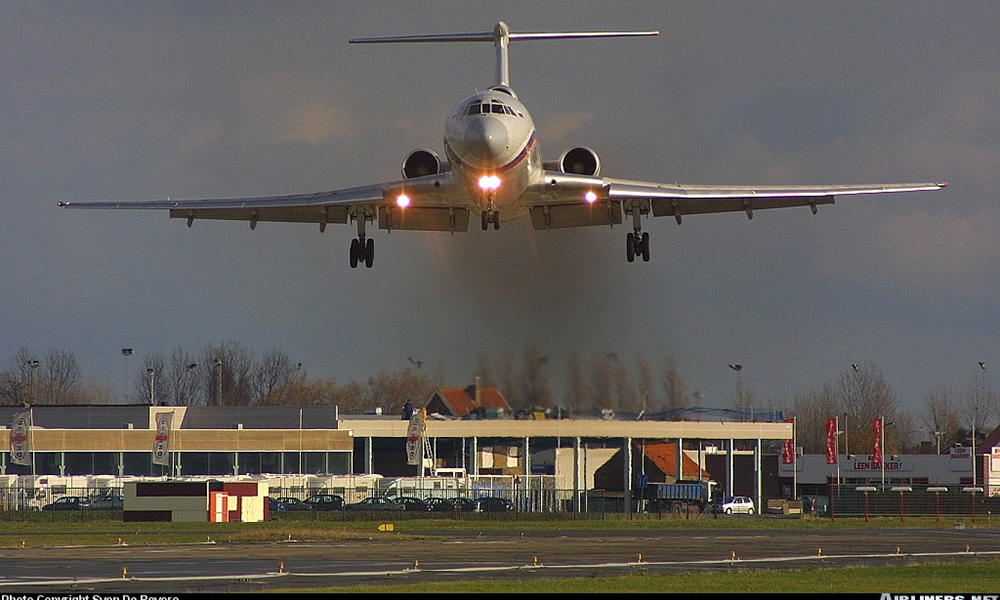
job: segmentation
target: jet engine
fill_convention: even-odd
[[[593,176],[599,175],[601,166],[600,159],[596,152],[589,148],[585,147],[575,147],[569,149],[562,154],[558,160],[556,165],[558,170],[565,173]]]
[[[429,175],[439,174],[449,170],[449,166],[447,162],[442,162],[436,153],[430,150],[424,149],[412,150],[404,159],[401,168],[403,177],[407,179]]]

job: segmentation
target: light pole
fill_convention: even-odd
[[[743,364],[733,363],[726,366],[736,372],[736,387],[734,400],[737,408],[743,413],[744,409],[743,386],[740,372],[742,372]]]
[[[149,375],[150,397],[150,405],[155,405],[155,395],[154,391],[155,387],[155,372],[153,368],[147,368],[147,374]]]
[[[221,407],[222,385],[222,367],[223,363],[221,359],[216,358],[212,360],[214,365],[215,365],[217,373],[216,377],[217,379],[217,386],[216,405]]]
[[[940,445],[940,439],[942,435],[946,432],[940,431],[934,431],[933,434],[936,440],[936,446],[937,454],[939,455],[941,454]]]
[[[128,370],[127,357],[132,355],[134,352],[134,348],[122,348],[121,353],[123,357],[123,368],[122,391],[122,402],[124,402],[127,395],[127,376]]]
[[[972,445],[971,451],[972,469],[972,486],[974,489],[977,485],[977,469],[976,446],[976,435],[975,431],[978,415],[979,397],[974,400],[972,425],[971,429]],[[985,371],[985,363],[981,361],[977,363],[982,371]]]
[[[35,404],[36,388],[36,371],[40,364],[39,360],[35,359],[31,359],[26,363],[29,368],[29,401],[25,404]]]

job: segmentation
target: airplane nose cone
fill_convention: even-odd
[[[465,132],[465,141],[466,149],[473,155],[482,159],[488,159],[497,157],[506,150],[509,142],[507,130],[503,123],[498,119],[492,117],[485,116],[472,120]]]

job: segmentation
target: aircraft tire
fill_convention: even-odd
[[[498,211],[495,211],[492,216],[493,226],[494,230],[499,230],[500,226],[500,222],[499,213]]]
[[[650,257],[649,240],[649,236],[648,232],[643,232],[641,240],[641,251],[642,257],[644,262],[648,262]]]
[[[365,246],[365,256],[364,260],[366,268],[371,268],[373,263],[374,253],[374,238],[367,238]]]
[[[634,262],[635,258],[635,237],[634,233],[628,233],[627,236],[627,247],[626,249],[628,262]]]
[[[358,264],[359,260],[359,248],[360,244],[358,239],[353,239],[351,243],[350,252],[350,264],[351,268],[356,268]]]
[[[489,219],[487,211],[482,211],[481,215],[482,223],[482,230],[487,231],[489,227]]]

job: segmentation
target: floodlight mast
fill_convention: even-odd
[[[509,27],[505,22],[499,21],[492,32],[416,35],[371,37],[350,39],[349,43],[388,43],[411,42],[493,42],[496,49],[496,75],[497,85],[509,87],[509,60],[508,51],[510,42],[514,40],[611,37],[652,36],[659,35],[659,31],[599,31],[589,32],[585,31],[567,32],[511,32]]]

